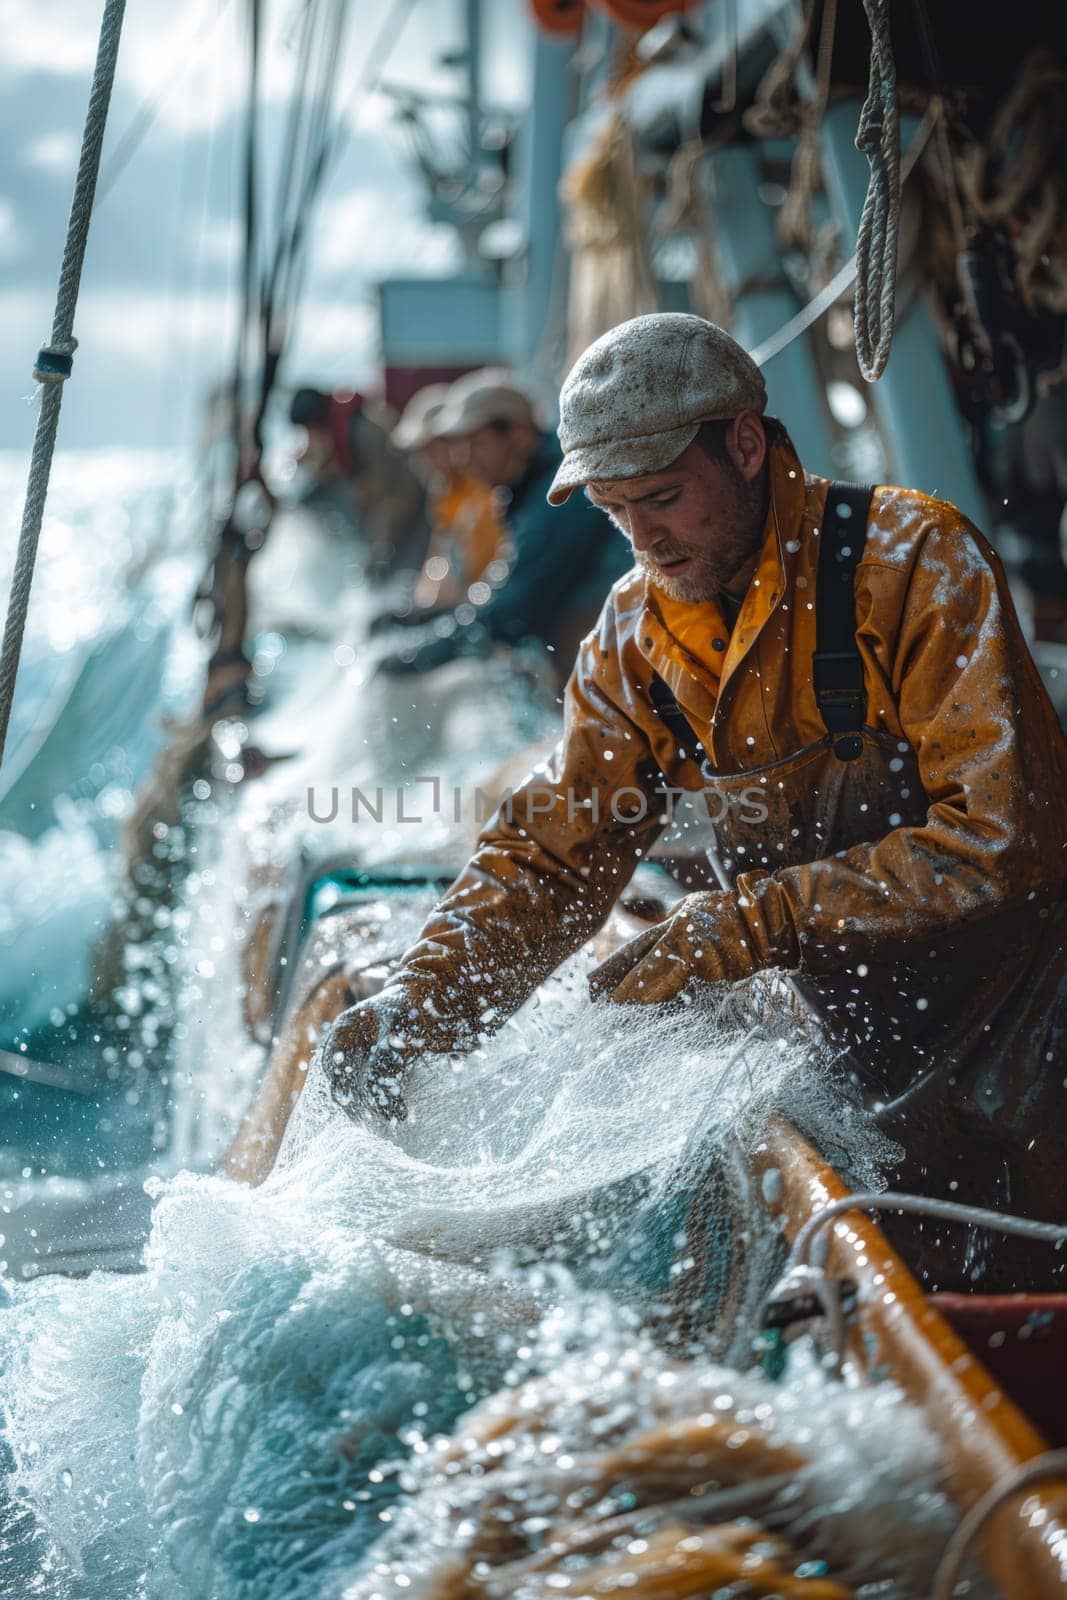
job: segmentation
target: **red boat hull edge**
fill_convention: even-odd
[[[1033,1420],[1053,1447],[1067,1447],[1067,1311],[1067,1294],[1018,1294],[999,1296],[948,1293],[931,1296],[932,1303],[1018,1407]]]

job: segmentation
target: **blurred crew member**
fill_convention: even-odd
[[[441,440],[452,441],[451,462],[495,492],[512,552],[510,570],[504,584],[493,592],[487,584],[480,604],[468,601],[452,613],[453,630],[400,650],[383,664],[384,671],[425,672],[461,655],[487,655],[495,644],[515,646],[532,639],[554,650],[560,675],[568,672],[579,640],[591,626],[610,587],[631,563],[625,546],[610,538],[602,517],[580,496],[556,516],[546,506],[546,494],[562,459],[558,443],[539,428],[530,396],[504,373],[488,369],[468,375],[455,383],[433,428]]]
[[[308,386],[294,392],[290,407],[290,422],[304,430],[307,439],[297,458],[301,467],[316,486],[323,486],[334,480],[354,478],[357,470],[356,424],[364,406],[363,395],[343,390],[333,395]]]
[[[414,470],[427,486],[431,535],[427,559],[413,597],[413,609],[395,621],[413,623],[425,620],[428,610],[454,607],[469,601],[470,587],[483,578],[491,584],[505,576],[505,530],[492,491],[468,473],[459,470],[452,464],[450,443],[438,435],[437,428],[449,390],[448,384],[433,384],[413,395],[391,437],[394,445],[407,454]]]
[[[400,573],[416,573],[422,566],[429,537],[425,487],[390,440],[391,414],[379,403],[347,390],[332,395],[307,386],[293,393],[289,420],[306,431],[306,443],[297,460],[312,484],[304,502],[326,515],[337,512],[352,522],[368,546],[371,576],[383,579]]]

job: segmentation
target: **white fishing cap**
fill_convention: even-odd
[[[592,481],[634,478],[665,469],[692,443],[702,422],[731,419],[746,410],[763,413],[767,400],[764,378],[745,350],[720,327],[698,316],[681,313],[658,313],[635,318],[609,330],[584,351],[561,388],[559,436],[565,455],[548,494],[549,502],[560,505],[574,489]]]
[[[420,450],[440,436],[438,422],[444,410],[450,387],[448,383],[438,383],[425,386],[410,398],[391,436],[392,444],[402,451]]]
[[[436,423],[438,437],[455,438],[466,437],[485,425],[495,422],[537,422],[534,403],[529,393],[503,368],[484,368],[461,377],[450,388],[444,411]]]

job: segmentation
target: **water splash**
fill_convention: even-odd
[[[692,1285],[673,1268],[687,1254],[686,1221],[715,1147],[809,1079],[803,1047],[718,1033],[702,1010],[665,1018],[589,1005],[577,961],[468,1062],[427,1062],[412,1087],[411,1118],[398,1133],[350,1124],[334,1109],[322,1078],[313,1074],[273,1176],[257,1191],[192,1173],[159,1182],[146,1273],[124,1279],[97,1273],[83,1283],[51,1279],[17,1289],[0,1325],[7,1436],[18,1484],[71,1572],[67,1592],[79,1600],[309,1598],[349,1579],[390,1520],[400,1487],[396,1465],[488,1393],[558,1359],[560,1316],[580,1344],[587,1321],[581,1296],[610,1291],[664,1328]]]

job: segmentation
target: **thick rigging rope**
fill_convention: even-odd
[[[856,249],[857,274],[854,307],[855,346],[861,373],[868,382],[876,381],[885,369],[893,337],[900,200],[900,132],[895,67],[890,33],[889,0],[863,0],[872,35],[868,96],[862,108],[855,141],[856,147],[866,155],[870,166],[870,179],[857,234]]]
[[[753,361],[761,367],[779,354],[817,322],[855,280],[857,271],[857,259],[854,253],[818,293],[793,317],[749,352]],[[933,131],[943,118],[943,105],[939,99],[929,104],[904,156],[901,167],[901,184],[905,183],[921,156]]]
[[[116,67],[126,0],[106,0],[101,23],[97,54],[58,285],[51,339],[39,352],[33,375],[41,387],[41,397],[0,660],[0,764],[3,758],[56,439],[64,381],[70,376],[76,342],[73,328],[104,135]]]

